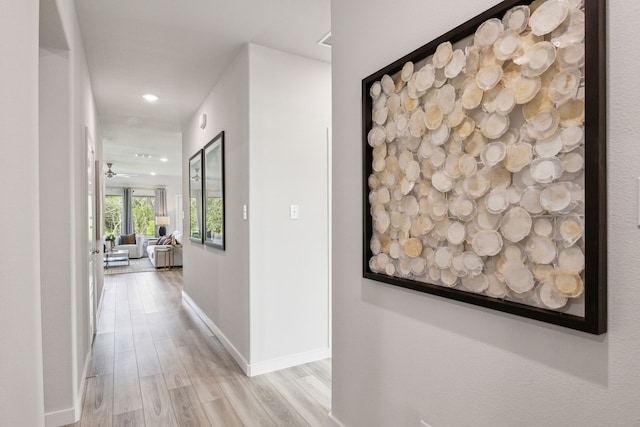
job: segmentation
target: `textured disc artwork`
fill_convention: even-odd
[[[584,95],[585,35],[585,14],[582,0],[546,0],[515,6],[501,16],[484,21],[472,35],[456,43],[442,42],[431,56],[415,63],[409,61],[395,74],[384,76],[369,86],[372,125],[367,130],[368,148],[372,153],[367,186],[372,228],[368,265],[372,272],[431,284],[582,316],[584,312],[584,268],[585,104]]]

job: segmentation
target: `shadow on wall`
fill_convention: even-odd
[[[473,340],[486,346],[491,346],[522,357],[601,386],[607,387],[609,374],[609,343],[607,334],[598,336],[461,302],[369,280],[362,279],[361,297],[363,302],[374,305],[383,310],[413,319],[423,324]]]

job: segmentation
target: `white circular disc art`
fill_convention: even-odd
[[[585,140],[585,127],[591,131],[591,123],[585,123],[585,61],[590,61],[591,47],[585,45],[585,2],[580,0],[536,0],[526,4],[519,4],[477,25],[466,38],[429,44],[428,56],[416,57],[417,53],[365,80],[366,116],[363,143],[366,152],[365,199],[370,238],[365,247],[368,255],[364,265],[376,274],[449,288],[477,295],[555,311],[584,310],[586,243],[590,243],[585,213],[594,207],[585,201],[585,179],[592,171],[594,159]]]

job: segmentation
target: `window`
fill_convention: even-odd
[[[134,196],[132,198],[132,217],[134,224],[134,230],[136,234],[141,234],[145,236],[153,237],[155,234],[155,196]]]
[[[208,197],[207,209],[206,222],[206,232],[210,235],[206,236],[212,238],[214,236],[209,234],[212,233],[219,236],[222,234],[223,218],[223,201],[222,197]]]
[[[105,198],[104,214],[105,220],[105,233],[117,235],[121,234],[123,202],[123,196],[115,195],[107,195]]]
[[[190,226],[189,230],[191,230],[191,237],[195,237],[199,239],[201,238],[198,230],[200,230],[199,226],[198,209],[198,203],[196,197],[190,197]]]

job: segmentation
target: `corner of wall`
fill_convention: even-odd
[[[331,427],[347,427],[331,412],[330,412],[328,416],[329,424],[330,422]]]
[[[40,181],[40,200],[50,209],[40,211],[43,231],[54,236],[64,236],[70,244],[67,252],[51,251],[46,240],[42,241],[40,250],[48,255],[40,260],[47,275],[40,280],[44,296],[48,296],[47,303],[42,305],[43,330],[48,331],[43,338],[45,401],[45,422],[49,425],[67,424],[74,421],[81,408],[87,366],[91,349],[89,321],[89,292],[87,286],[88,268],[87,263],[88,244],[86,238],[87,220],[86,129],[91,134],[97,153],[101,152],[100,141],[96,138],[98,126],[96,111],[86,57],[73,1],[58,1],[41,11],[40,20],[48,23],[50,30],[66,41],[68,50],[49,55],[40,62],[40,150],[40,168],[45,178]],[[51,181],[46,179],[54,168],[59,179]],[[44,45],[50,44],[52,40],[43,40]],[[51,211],[51,205],[58,208]]]
[[[248,48],[245,44],[238,52],[197,111],[183,130],[183,183],[185,214],[185,235],[188,235],[189,200],[188,187],[188,158],[200,149],[221,131],[225,131],[225,219],[226,249],[222,251],[184,239],[184,289],[192,299],[245,360],[249,358],[249,277],[248,256],[249,224],[242,217],[242,206],[248,204],[248,107]],[[202,113],[207,114],[208,122],[205,129],[200,129],[197,124],[198,118]]]
[[[85,394],[86,380],[91,357],[91,351],[89,351],[84,362],[83,373],[79,382],[78,388],[74,393],[72,406],[64,409],[45,413],[44,421],[45,423],[45,427],[57,427],[75,423],[81,420],[83,401]]]
[[[183,291],[182,295],[185,302],[189,305],[205,324],[214,334],[216,336],[231,355],[241,369],[247,376],[251,376],[250,371],[250,365],[241,353],[219,328],[198,305],[189,295],[187,292]]]
[[[326,129],[331,124],[331,97],[330,65],[264,46],[250,44],[249,90],[250,104],[249,126],[250,132],[249,148],[250,224],[249,249],[250,255],[251,371],[256,374],[267,372],[326,357],[330,354],[328,332],[329,291],[328,264],[328,145]],[[288,215],[292,204],[300,207],[300,217],[293,221]]]

